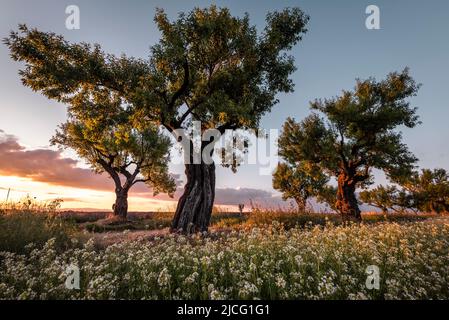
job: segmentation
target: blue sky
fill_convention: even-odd
[[[417,128],[404,130],[404,139],[418,158],[420,167],[441,167],[449,169],[449,154],[447,145],[449,140],[449,1],[443,0],[419,1],[402,0],[388,1],[373,0],[307,1],[153,1],[149,0],[111,1],[102,0],[86,1],[75,0],[63,1],[0,0],[0,38],[6,36],[11,29],[16,29],[19,23],[64,35],[71,42],[98,42],[106,52],[148,58],[149,46],[158,41],[159,35],[152,18],[156,7],[164,8],[171,18],[175,18],[178,12],[212,4],[228,7],[234,15],[241,16],[248,11],[252,23],[262,30],[266,12],[299,5],[310,16],[309,31],[302,42],[292,50],[298,70],[292,77],[296,85],[294,93],[279,96],[281,102],[274,107],[272,113],[264,117],[262,124],[265,128],[279,128],[289,115],[299,120],[309,114],[308,102],[313,99],[335,96],[343,89],[353,88],[355,78],[365,78],[371,76],[381,79],[389,72],[402,70],[406,66],[410,67],[412,76],[423,85],[417,96],[411,102],[418,107],[423,124]],[[21,85],[17,72],[20,65],[12,61],[5,46],[0,44],[0,86],[1,90],[0,109],[0,128],[9,134],[15,135],[20,143],[28,148],[46,148],[58,124],[64,121],[66,114],[65,107],[51,101]],[[260,176],[256,165],[246,165],[235,176],[227,169],[218,169],[216,185],[220,188],[253,188],[271,191],[271,176]],[[65,7],[72,4],[79,5],[81,16],[81,30],[67,30],[65,26]],[[365,26],[365,8],[372,3],[380,8],[380,30],[368,30]],[[182,172],[182,168],[176,167],[175,172]],[[378,182],[384,179],[378,175]]]

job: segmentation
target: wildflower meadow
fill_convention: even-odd
[[[237,230],[219,231],[201,235],[186,236],[170,234],[147,241],[140,239],[122,242],[98,249],[92,239],[79,246],[73,238],[73,247],[67,250],[58,250],[54,238],[47,241],[43,247],[37,248],[32,244],[28,245],[25,253],[0,252],[0,299],[7,299],[445,299],[449,298],[449,222],[443,218],[432,221],[405,223],[384,222],[368,225],[336,226],[329,222],[325,227],[310,225],[287,229],[280,223],[275,221],[270,225]],[[77,265],[80,270],[80,289],[69,290],[65,285],[67,265]],[[380,285],[378,289],[367,287],[367,266],[378,266]]]

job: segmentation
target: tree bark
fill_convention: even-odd
[[[347,222],[352,221],[361,222],[361,212],[358,205],[357,199],[355,194],[356,184],[354,177],[352,177],[345,173],[341,173],[338,178],[338,182],[337,197],[336,207],[342,215],[343,221]]]
[[[128,190],[124,188],[117,188],[115,192],[116,194],[116,200],[114,205],[113,206],[113,215],[122,219],[126,220],[128,211]]]
[[[302,198],[295,198],[295,201],[297,205],[298,211],[300,213],[305,213],[306,211],[306,200]]]
[[[185,172],[187,179],[183,195],[180,197],[172,224],[171,229],[172,232],[178,232],[188,234],[207,231],[212,212],[215,195],[215,163],[209,164],[202,163],[200,164],[185,164]]]

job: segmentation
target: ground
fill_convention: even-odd
[[[164,225],[170,214],[133,214],[125,225],[130,230],[121,230],[123,225],[104,226],[105,215],[97,214],[95,219],[88,215],[55,213],[51,218],[36,214],[0,214],[0,225],[3,229],[0,256],[0,298],[7,299],[287,299],[449,299],[449,217],[430,214],[413,214],[395,215],[365,214],[363,224],[341,225],[337,215],[315,214],[299,214],[292,212],[259,211],[242,216],[236,213],[214,213],[213,222],[209,233],[186,236],[170,234]],[[71,290],[66,287],[68,266],[76,266],[79,270],[80,290]],[[377,270],[378,288],[370,287],[367,283],[377,283],[368,270]]]

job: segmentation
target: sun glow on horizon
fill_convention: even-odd
[[[110,210],[115,199],[113,189],[110,192],[97,190],[68,187],[33,181],[33,179],[14,176],[0,176],[0,203],[5,201],[12,202],[19,201],[28,195],[34,198],[38,201],[50,201],[58,198],[63,200],[61,209],[87,209]],[[150,211],[173,210],[176,204],[176,200],[163,200],[155,198],[151,198],[151,194],[146,197],[130,196],[128,200],[129,206],[129,211]]]

